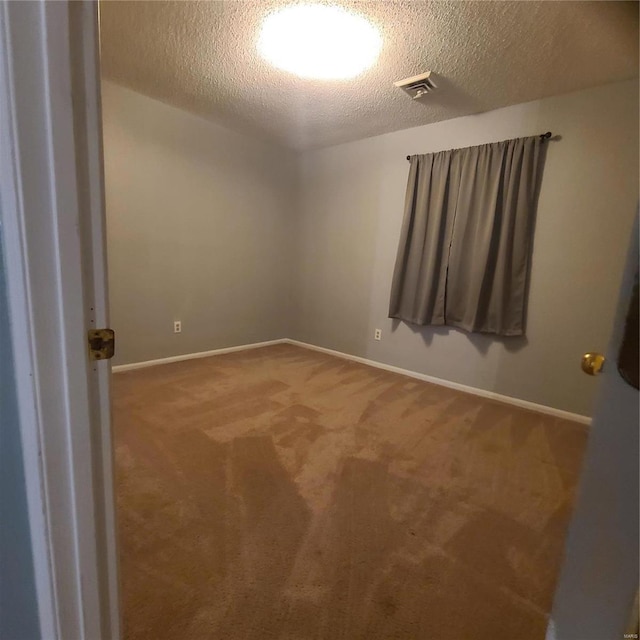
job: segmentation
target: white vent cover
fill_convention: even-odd
[[[422,74],[401,80],[394,83],[395,86],[400,88],[406,92],[413,100],[418,99],[428,94],[437,88],[432,78],[432,71],[428,71]]]

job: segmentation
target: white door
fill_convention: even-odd
[[[120,636],[119,624],[109,387],[110,363],[90,361],[87,336],[88,329],[108,327],[98,51],[98,7],[96,2],[35,2],[0,3],[0,210],[8,286],[7,291],[29,519],[41,637],[50,640],[117,640]]]
[[[547,640],[622,640],[627,629],[638,584],[638,520],[639,498],[638,482],[639,414],[639,392],[621,377],[617,364],[633,284],[638,268],[638,222],[637,218],[632,235],[612,334],[601,378],[599,393],[586,451],[577,500],[566,543],[564,564],[556,591]]]

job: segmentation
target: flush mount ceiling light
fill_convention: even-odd
[[[258,50],[261,56],[276,67],[302,77],[328,80],[353,78],[374,64],[380,52],[382,41],[378,29],[365,18],[339,7],[316,4],[289,6],[268,16],[263,23],[258,43]]]

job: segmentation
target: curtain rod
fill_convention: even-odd
[[[539,136],[543,142],[544,141],[547,140],[551,138],[552,134],[550,131],[547,131]],[[409,161],[411,157],[412,156],[406,156],[407,161]]]

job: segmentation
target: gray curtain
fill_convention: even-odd
[[[469,331],[515,336],[524,334],[527,289],[534,216],[542,162],[542,142],[539,135],[479,146],[411,157],[405,209],[392,286],[389,317],[421,325],[449,325]]]

